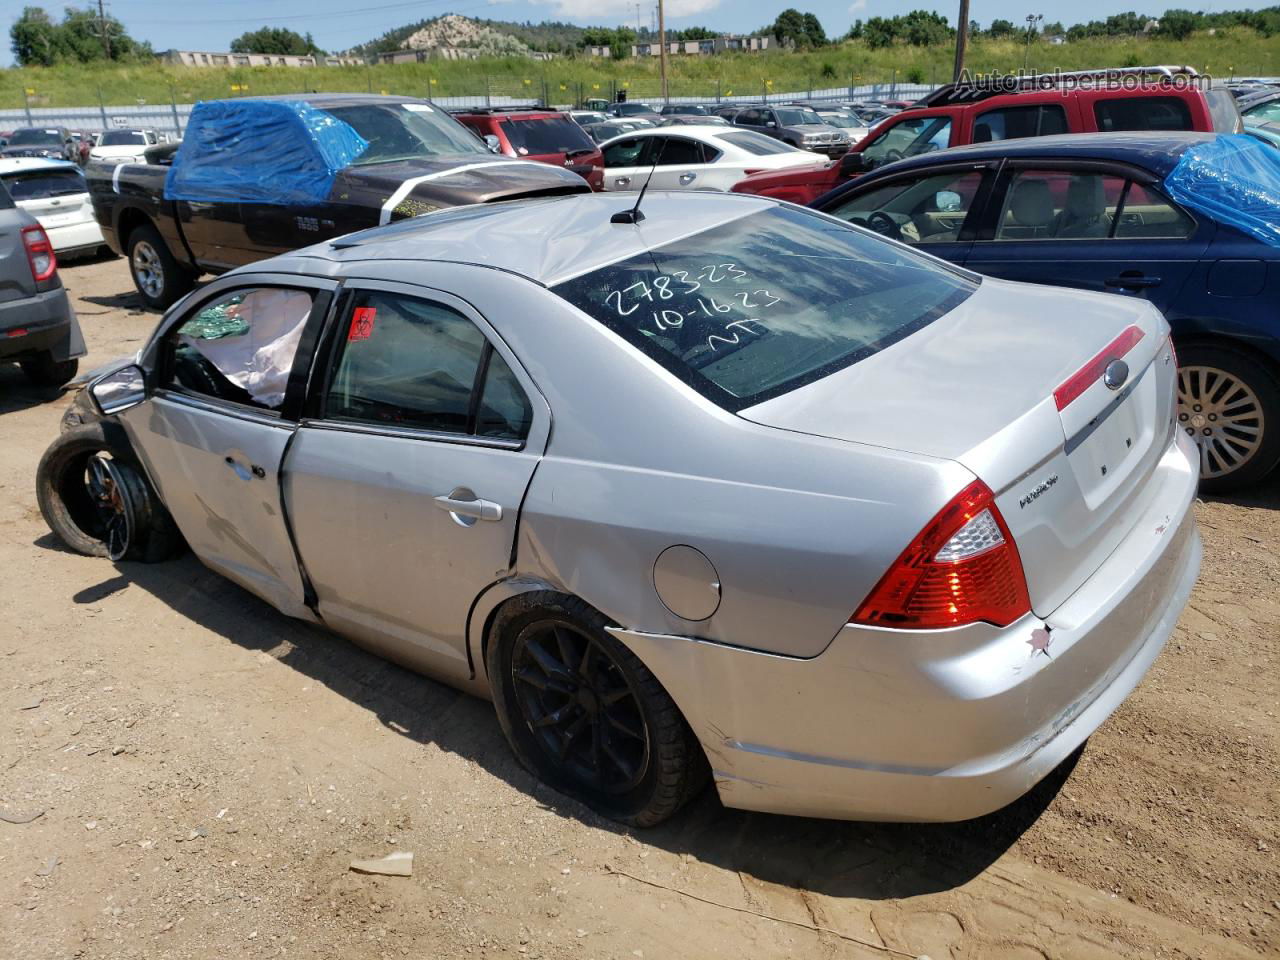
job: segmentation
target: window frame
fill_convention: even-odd
[[[544,397],[517,358],[491,324],[469,302],[437,288],[409,283],[368,279],[356,279],[344,282],[331,310],[315,356],[301,419],[302,425],[313,428],[513,451],[543,450],[549,429],[549,408]],[[498,354],[511,371],[524,394],[531,411],[530,426],[520,440],[435,430],[412,426],[393,426],[350,419],[337,420],[327,418],[325,407],[329,390],[341,360],[344,341],[342,334],[357,293],[370,291],[397,295],[434,303],[461,315],[478,329],[485,342],[472,386],[470,429],[474,429],[475,414],[482,399],[492,354]]]
[[[318,342],[331,318],[337,299],[338,281],[302,275],[265,273],[261,274],[242,274],[215,281],[180,300],[143,349],[141,365],[146,376],[148,397],[160,397],[239,418],[286,424],[299,422],[305,404]],[[284,402],[277,411],[188,390],[172,383],[173,352],[171,336],[196,314],[216,301],[239,292],[265,288],[292,289],[312,293],[313,301],[289,374]]]

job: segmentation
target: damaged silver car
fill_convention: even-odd
[[[1197,450],[1174,423],[1176,370],[1165,320],[1145,301],[984,279],[825,215],[749,195],[657,194],[642,200],[599,194],[454,209],[359,233],[228,273],[175,304],[138,356],[90,383],[39,467],[38,500],[51,527],[71,548],[120,560],[161,560],[186,542],[202,562],[292,616],[321,624],[407,666],[491,699],[518,759],[542,780],[633,826],[661,822],[712,779],[726,806],[793,814],[889,820],[958,820],[1010,803],[1077,749],[1139,682],[1165,643],[1196,579],[1201,547],[1191,508],[1197,481]]]

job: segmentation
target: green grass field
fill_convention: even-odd
[[[223,98],[246,93],[250,95],[310,91],[381,91],[414,96],[508,95],[539,97],[545,87],[550,101],[563,104],[579,96],[608,95],[614,84],[625,85],[633,97],[653,97],[659,93],[657,57],[647,60],[566,59],[543,63],[520,59],[453,61],[346,68],[184,68],[155,64],[120,66],[94,64],[0,70],[0,108],[22,108],[24,88],[35,106],[116,105]],[[672,96],[755,95],[768,90],[780,92],[876,83],[903,82],[942,82],[950,78],[953,47],[869,49],[859,41],[811,52],[672,57],[668,69]],[[1032,69],[1076,69],[1149,64],[1188,64],[1214,75],[1280,75],[1280,37],[1264,38],[1246,28],[1197,35],[1181,42],[1158,38],[1094,39],[1058,46],[1035,42],[1028,51]],[[1013,71],[1023,66],[1024,46],[1021,42],[979,39],[971,44],[968,65],[974,72]]]

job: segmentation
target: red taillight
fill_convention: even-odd
[[[760,173],[766,172],[766,168],[748,168],[743,170],[743,176],[749,176],[754,175]]]
[[[1112,360],[1119,359],[1132,349],[1144,336],[1143,331],[1135,325],[1129,327],[1106,347],[1054,391],[1054,398],[1057,409],[1061,411],[1081,395],[1102,376],[1107,366]]]
[[[49,279],[56,273],[57,263],[53,248],[43,228],[37,225],[22,228],[21,232],[33,278],[38,283]]]
[[[849,622],[873,626],[927,629],[950,627],[981,621],[1005,627],[1031,610],[1023,568],[1015,544],[986,484],[975,480],[942,509],[907,548],[866,598]]]

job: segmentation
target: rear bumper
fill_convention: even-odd
[[[17,360],[47,352],[51,353],[55,362],[84,356],[87,352],[81,331],[64,288],[57,288],[22,300],[0,303],[0,360]]]
[[[57,255],[61,256],[82,251],[91,252],[102,246],[104,241],[102,230],[95,220],[91,219],[83,222],[45,229]]]
[[[805,661],[695,640],[616,631],[672,693],[707,752],[722,800],[727,806],[805,816],[904,821],[956,821],[983,815],[1016,800],[1082,744],[1138,684],[1168,639],[1196,581],[1202,548],[1191,507],[1198,477],[1197,450],[1178,432],[1149,482],[1160,485],[1127,537],[1095,574],[1045,621],[1030,615],[1005,629],[982,624],[949,630],[915,632],[847,626],[821,655]]]

